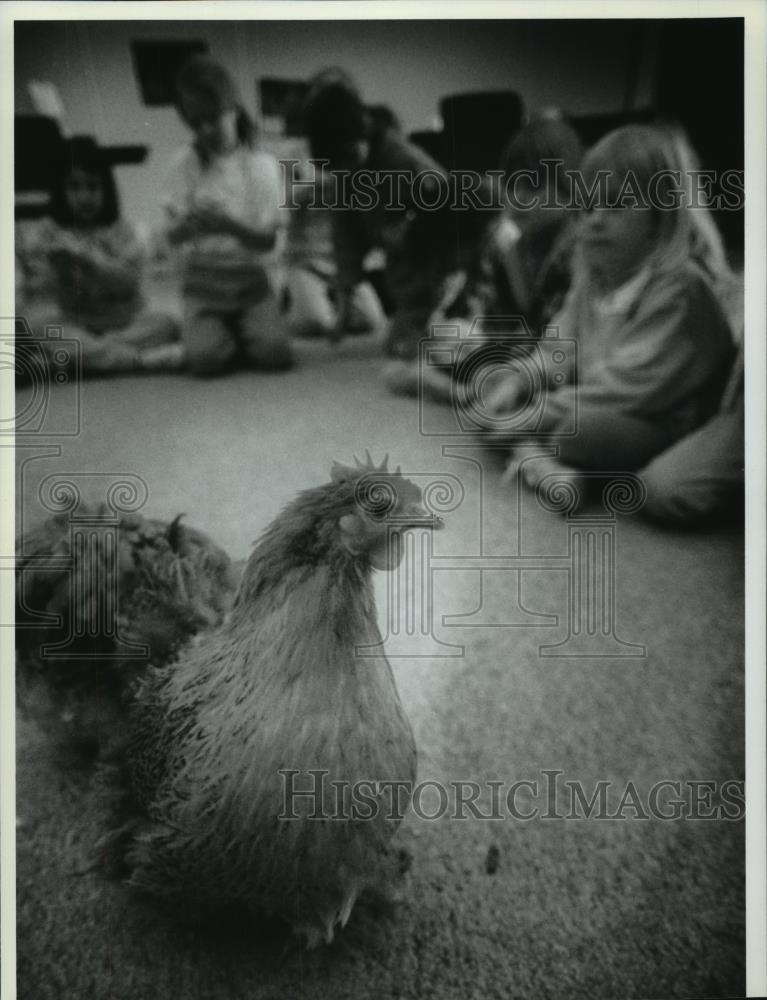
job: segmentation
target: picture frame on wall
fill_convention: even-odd
[[[209,49],[207,42],[200,40],[165,40],[143,39],[131,41],[131,52],[134,69],[143,103],[152,107],[172,105],[175,101],[175,79],[180,69],[191,56],[208,53]]]
[[[303,136],[303,108],[311,86],[307,81],[270,77],[264,77],[257,81],[257,93],[264,131],[268,134],[290,137]]]

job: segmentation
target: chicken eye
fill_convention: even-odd
[[[398,493],[393,483],[389,480],[378,477],[365,477],[359,480],[355,493],[355,499],[358,505],[367,516],[374,520],[382,520],[396,508],[398,501]]]

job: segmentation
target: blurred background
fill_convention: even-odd
[[[45,730],[21,717],[18,726],[18,997],[39,1000],[298,998],[463,1000],[468,997],[724,997],[744,994],[745,855],[742,823],[419,823],[409,820],[402,841],[413,860],[407,891],[395,920],[355,919],[334,952],[288,953],[247,930],[221,942],[163,919],[90,868],[103,821],[91,778],[63,773]],[[307,157],[300,110],[308,81],[321,69],[339,65],[355,78],[368,105],[396,118],[405,133],[447,168],[492,170],[512,135],[531,115],[555,107],[570,119],[587,145],[621,124],[661,117],[682,123],[708,171],[743,168],[743,18],[661,20],[15,22],[16,210],[20,229],[47,222],[56,144],[68,136],[92,135],[115,163],[123,215],[150,241],[170,160],[191,139],[173,104],[173,78],[192,52],[205,52],[225,65],[261,128],[262,144],[280,158]],[[621,640],[649,647],[642,659],[541,657],[539,646],[566,639],[567,574],[534,568],[486,585],[475,571],[446,573],[434,605],[449,623],[469,621],[466,657],[396,659],[397,684],[415,733],[424,778],[527,779],[560,764],[589,791],[602,777],[648,789],[660,779],[725,781],[743,775],[743,538],[741,529],[667,530],[621,515],[615,615]],[[425,433],[415,399],[394,398],[380,376],[377,334],[328,345],[324,337],[294,341],[299,364],[287,377],[241,370],[222,380],[155,370],[151,378],[65,380],[49,395],[31,384],[17,391],[19,413],[47,421],[26,444],[62,440],[36,457],[20,447],[16,509],[30,526],[43,515],[40,486],[55,475],[138,473],[151,490],[147,513],[168,522],[181,512],[239,560],[289,497],[326,477],[332,458],[348,461],[366,447],[408,470],[443,470],[466,478],[468,501],[441,538],[442,553],[539,553],[546,559],[568,551],[570,524],[501,477],[502,450],[489,452],[486,476],[472,454],[442,447],[451,412],[426,400],[438,433]],[[147,299],[173,316],[181,306],[176,284],[157,257]],[[716,216],[733,259],[741,254],[743,210]],[[484,609],[510,627],[471,626]],[[512,600],[534,621],[520,628]],[[381,573],[377,585],[381,609],[389,586]],[[550,619],[557,638],[538,627]]]
[[[496,166],[501,149],[526,116],[554,106],[572,118],[587,144],[622,122],[662,116],[681,121],[707,170],[737,170],[743,167],[743,19],[671,19],[666,20],[338,21],[235,22],[219,21],[141,21],[17,22],[15,26],[16,176],[22,212],[35,212],[32,192],[45,187],[46,163],[50,163],[50,125],[39,118],[53,118],[64,135],[88,134],[113,150],[124,215],[140,226],[149,226],[170,155],[188,138],[171,102],[174,72],[190,53],[201,50],[224,62],[238,83],[245,106],[262,122],[264,144],[279,156],[295,156],[300,123],[297,113],[306,83],[316,72],[330,65],[342,66],[356,79],[367,102],[392,110],[407,133],[447,167],[486,169]],[[718,220],[732,249],[742,238],[742,213],[724,212]]]

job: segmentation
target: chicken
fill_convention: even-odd
[[[312,946],[333,940],[335,927],[345,925],[360,891],[390,877],[394,856],[389,846],[416,777],[416,747],[385,655],[358,656],[356,647],[380,644],[371,568],[394,569],[403,552],[399,532],[414,526],[441,527],[442,522],[423,508],[420,489],[400,473],[374,466],[369,456],[354,468],[333,464],[330,483],[301,493],[268,527],[248,560],[230,619],[184,648],[168,670],[149,671],[135,700],[135,728],[124,753],[134,821],[122,854],[131,885],[164,901],[176,901],[186,913],[197,906],[243,905],[257,914],[283,918]],[[390,810],[384,801],[370,820],[337,809],[337,788],[348,807],[352,788],[359,782],[404,782],[405,795]],[[330,801],[297,795],[286,801],[286,772],[323,771]],[[312,811],[323,807],[338,818],[311,818]]]
[[[82,750],[96,750],[115,737],[136,682],[149,662],[160,667],[174,656],[180,646],[202,628],[219,624],[232,605],[238,576],[229,556],[205,535],[181,523],[181,515],[170,524],[125,513],[116,525],[116,542],[110,532],[92,532],[89,550],[72,559],[72,524],[66,515],[56,515],[24,535],[16,550],[17,691],[21,708],[42,723],[54,742]],[[82,505],[77,515],[97,523],[111,524],[107,508]],[[41,624],[40,613],[59,616],[59,624]],[[110,623],[110,603],[116,587],[115,621]]]

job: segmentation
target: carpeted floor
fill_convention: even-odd
[[[392,665],[418,741],[420,780],[547,781],[543,771],[562,770],[558,782],[581,782],[589,797],[600,779],[611,781],[611,814],[631,781],[643,803],[658,780],[678,781],[689,804],[691,782],[743,779],[743,539],[736,528],[699,534],[662,530],[634,516],[619,516],[613,527],[616,632],[625,643],[646,646],[646,656],[612,655],[638,650],[617,645],[604,657],[542,656],[540,648],[567,639],[568,522],[502,482],[500,455],[442,447],[446,439],[419,433],[417,402],[393,399],[379,382],[376,346],[360,338],[332,347],[300,344],[300,366],[279,377],[245,373],[208,381],[166,376],[92,382],[59,388],[55,406],[81,413],[80,435],[56,440],[33,434],[19,453],[23,517],[27,526],[43,516],[37,488],[50,475],[67,473],[95,500],[113,480],[132,473],[149,488],[144,513],[165,518],[181,512],[238,558],[246,557],[255,538],[294,491],[325,481],[333,458],[347,462],[368,447],[375,458],[386,452],[411,475],[454,475],[465,492],[433,544],[444,568],[435,574],[434,601],[439,641],[463,646],[463,655],[435,657],[426,636],[422,649],[396,645]],[[742,821],[640,819],[627,807],[623,819],[544,819],[546,797],[517,803],[540,806],[538,819],[406,819],[397,840],[413,857],[392,913],[361,904],[333,947],[308,953],[270,929],[244,925],[203,931],[174,925],[117,886],[86,872],[100,822],[91,775],[64,766],[33,721],[18,719],[18,975],[21,1000],[183,1000],[337,998],[629,998],[735,996],[744,994],[744,853]],[[459,557],[506,553],[552,557],[533,569],[486,572],[463,567]],[[385,633],[388,577],[380,573],[375,584]],[[47,443],[61,446],[61,454],[43,455]],[[448,418],[429,407],[429,424]]]

